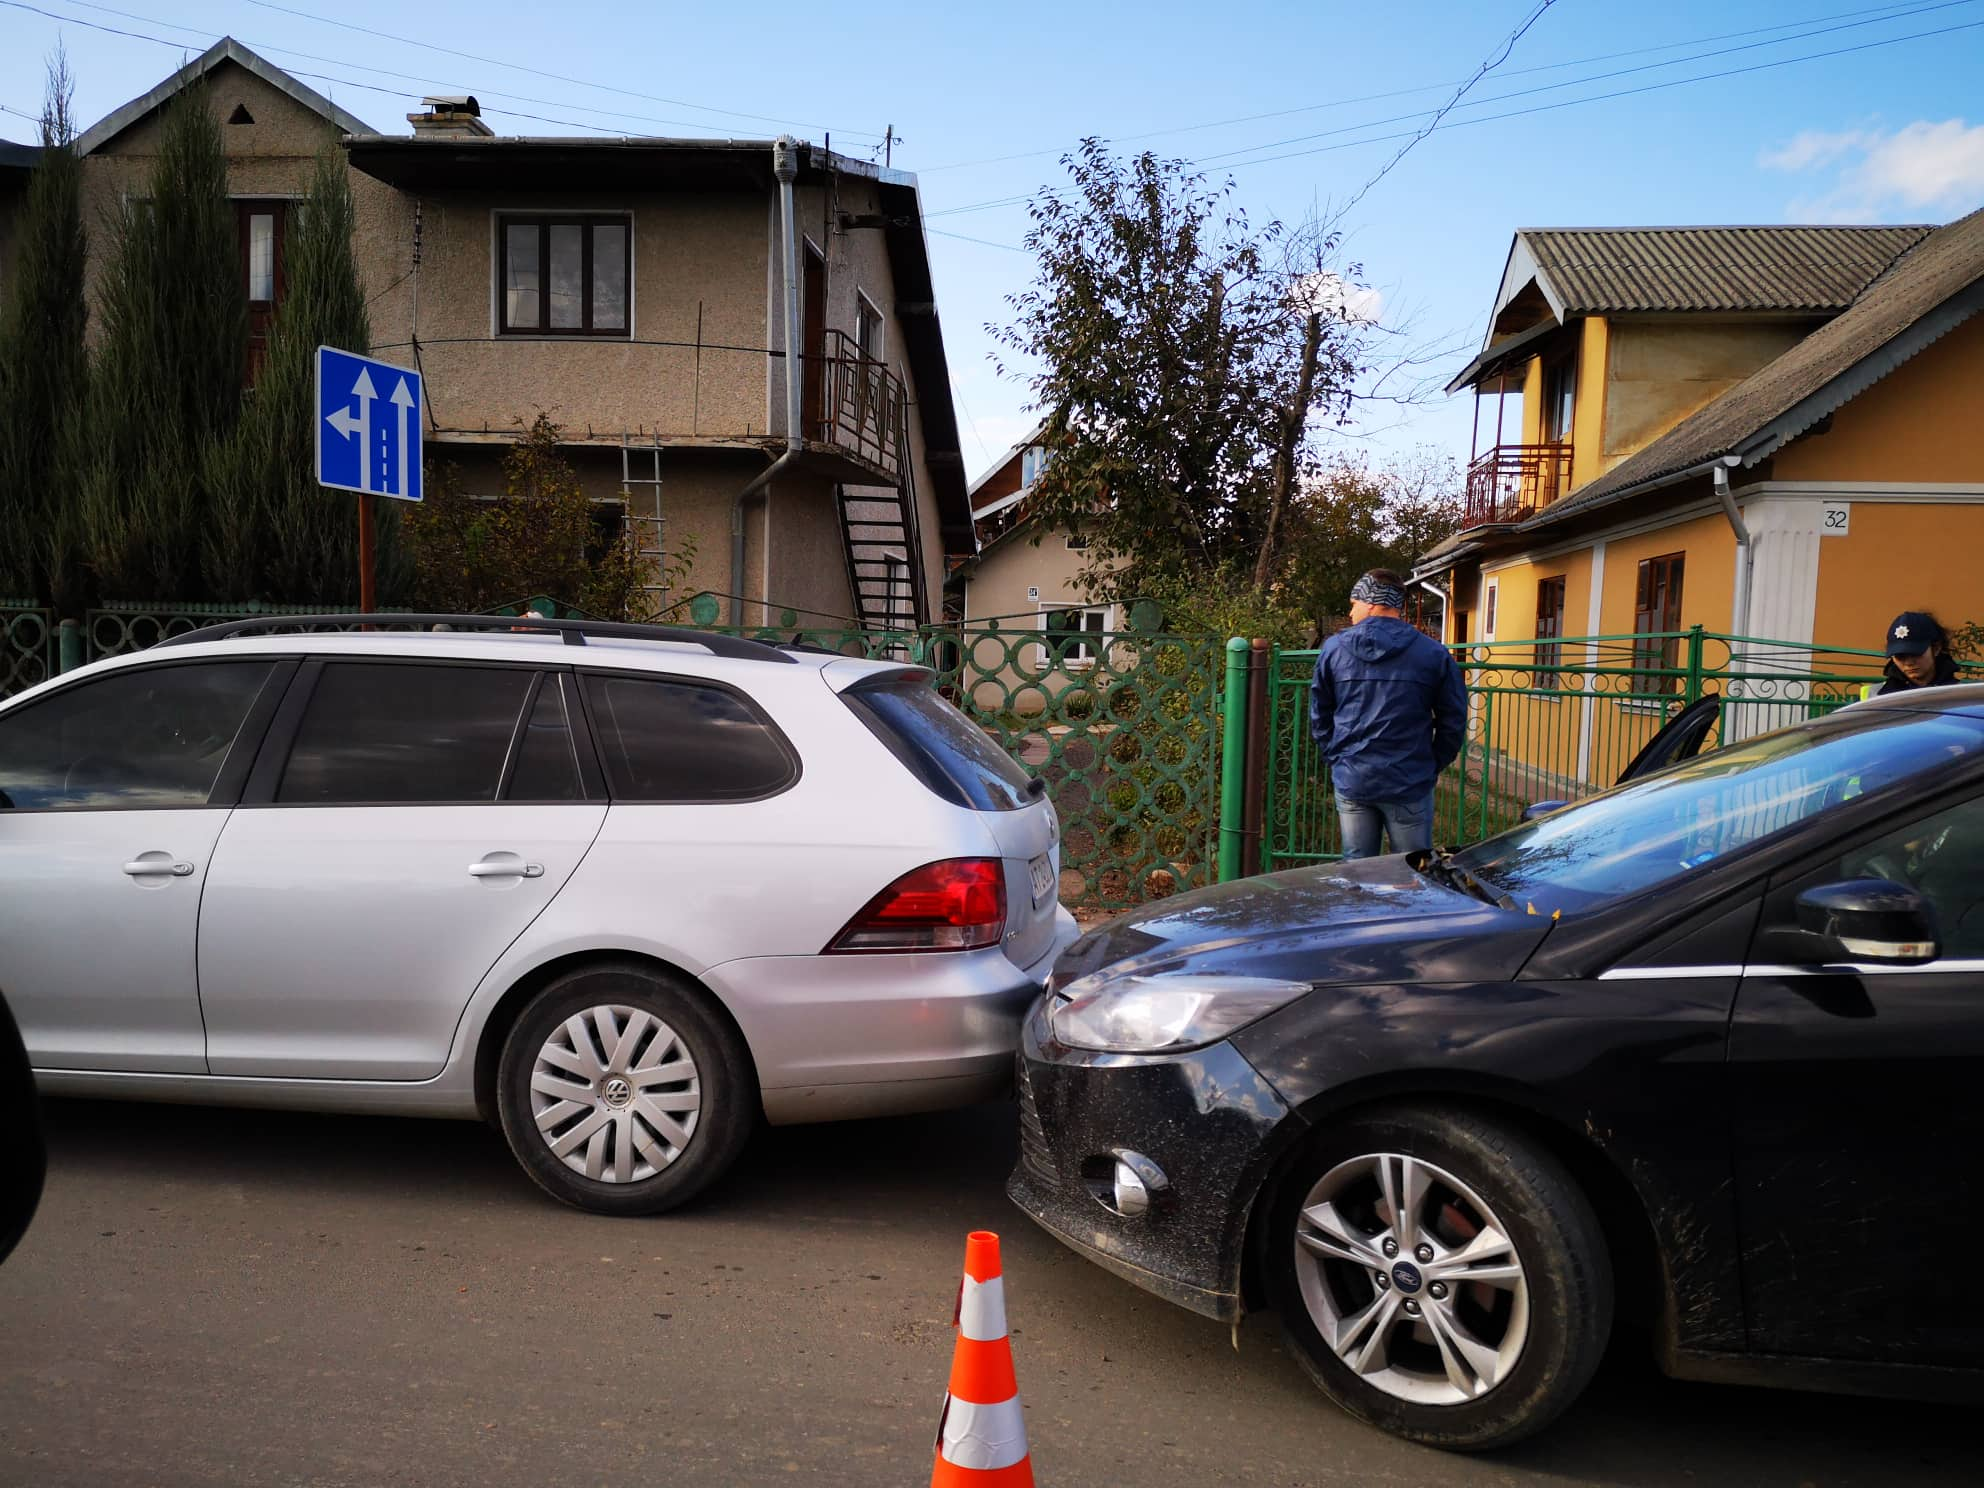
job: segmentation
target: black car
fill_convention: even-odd
[[[1228,1321],[1259,1303],[1272,1307],[1321,1388],[1351,1413],[1415,1440],[1463,1450],[1500,1446],[1542,1426],[1577,1398],[1619,1318],[1644,1320],[1671,1375],[1874,1393],[1974,1396],[1984,1385],[1984,1293],[1966,1269],[1984,1204],[1984,687],[1953,687],[1886,698],[1702,755],[1459,852],[1433,851],[1274,874],[1176,897],[1099,928],[1069,949],[1025,1027],[1020,1067],[1022,1153],[1008,1191],[1046,1229],[1110,1270],[1180,1305]]]

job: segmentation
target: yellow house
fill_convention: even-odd
[[[1527,667],[1496,730],[1556,783],[1604,784],[1625,749],[1651,733],[1679,679],[1653,674],[1685,666],[1692,627],[1721,638],[1710,661],[1733,671],[1805,673],[1825,647],[1877,647],[1896,612],[1929,609],[1951,627],[1984,617],[1984,277],[1984,211],[1944,226],[1524,230],[1515,235],[1481,352],[1449,387],[1476,393],[1477,453],[1469,467],[1463,529],[1420,559],[1412,576],[1447,598],[1447,641],[1473,645],[1472,658]],[[1609,684],[1552,669],[1605,665],[1648,675]],[[1749,682],[1750,697],[1798,701],[1799,685]],[[1784,707],[1754,707],[1740,731],[1776,724]],[[1592,689],[1641,694],[1607,708]]]

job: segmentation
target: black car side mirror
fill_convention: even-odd
[[[1537,820],[1566,808],[1571,803],[1563,800],[1551,800],[1532,803],[1522,811],[1520,820],[1525,823]]]
[[[1933,909],[1925,897],[1913,888],[1886,879],[1858,879],[1815,887],[1797,896],[1795,911],[1800,928],[1820,938],[1829,953],[1835,946],[1847,960],[1912,966],[1934,960],[1939,952]]]

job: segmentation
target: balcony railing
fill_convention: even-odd
[[[907,416],[906,385],[882,363],[862,355],[853,339],[842,332],[829,330],[823,332],[819,352],[808,358],[805,392],[806,438],[833,447],[887,477],[889,484],[900,478],[900,457]]]
[[[1479,458],[1469,467],[1462,528],[1520,521],[1562,496],[1570,489],[1573,449],[1569,442],[1497,446]]]

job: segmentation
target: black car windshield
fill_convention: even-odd
[[[1455,860],[1494,891],[1543,913],[1572,913],[1657,886],[1803,822],[1824,808],[1984,751],[1984,723],[1964,716],[1854,710],[1817,726],[1795,727],[1741,742],[1517,828],[1458,853]]]

